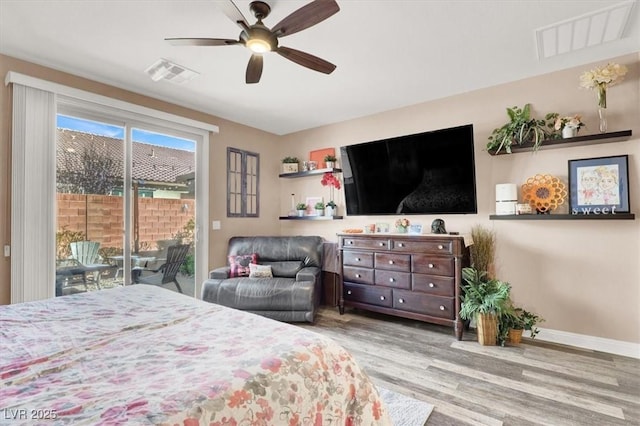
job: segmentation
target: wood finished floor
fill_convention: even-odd
[[[518,347],[490,347],[478,345],[474,333],[465,333],[462,341],[456,341],[451,328],[434,325],[356,310],[347,309],[342,317],[335,308],[321,308],[316,323],[301,326],[333,338],[352,353],[376,384],[434,405],[435,409],[427,422],[426,426],[457,425],[573,425],[577,426],[640,425],[640,360],[527,339]]]

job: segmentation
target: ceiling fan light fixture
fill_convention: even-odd
[[[246,45],[252,52],[257,53],[263,53],[267,52],[271,50],[271,44],[267,41],[260,38],[252,38],[246,41]]]

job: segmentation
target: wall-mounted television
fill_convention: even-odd
[[[432,214],[470,214],[477,213],[473,130],[473,124],[345,146],[340,148],[343,173],[346,207],[347,215]]]

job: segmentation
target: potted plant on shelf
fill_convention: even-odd
[[[334,155],[329,154],[324,157],[325,167],[327,168],[331,168],[331,169],[336,167],[336,163],[337,159]]]
[[[304,203],[299,203],[296,205],[296,209],[299,217],[304,217],[307,207],[308,206]]]
[[[502,126],[493,130],[486,147],[489,152],[493,154],[497,154],[504,149],[507,153],[511,153],[511,145],[521,145],[532,143],[534,152],[538,149],[544,140],[553,135],[552,129],[555,123],[552,120],[557,117],[557,113],[548,113],[543,120],[532,118],[530,104],[526,104],[522,109],[516,106],[512,108],[507,108],[507,113],[509,117],[510,121]]]
[[[283,166],[283,173],[294,173],[298,172],[299,161],[297,157],[287,156],[282,160]]]
[[[554,120],[554,130],[561,132],[562,138],[569,138],[577,136],[577,134],[580,128],[586,126],[581,120],[581,116],[579,115],[561,117],[557,114],[553,113],[552,118]]]
[[[334,216],[336,211],[337,207],[336,203],[332,200],[326,204],[325,215],[326,216]]]
[[[478,342],[482,345],[496,345],[498,340],[498,319],[508,307],[509,296],[511,287],[510,284],[496,279],[488,279],[485,272],[481,272],[474,268],[470,267],[462,268],[462,275],[464,283],[462,287],[463,292],[461,306],[459,314],[462,319],[467,320],[476,319]]]
[[[323,216],[324,214],[324,212],[325,206],[323,202],[317,202],[314,207],[317,216]]]
[[[330,190],[330,194],[329,201],[326,205],[327,209],[325,211],[325,216],[333,216],[336,214],[336,210],[337,206],[334,200],[334,189],[340,189],[341,185],[340,180],[335,176],[333,172],[325,172],[321,180],[321,184],[324,186],[329,186]]]

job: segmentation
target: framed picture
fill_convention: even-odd
[[[389,223],[376,223],[375,228],[375,232],[378,233],[388,233],[390,228]]]
[[[408,233],[411,234],[422,234],[423,228],[424,227],[420,224],[413,224],[408,226]]]
[[[305,201],[307,207],[305,215],[310,216],[317,216],[317,211],[316,213],[315,207],[316,203],[320,202],[324,205],[322,197],[307,197]]]
[[[571,160],[568,161],[569,169],[570,213],[575,215],[604,214],[629,213],[629,200],[628,155]]]

